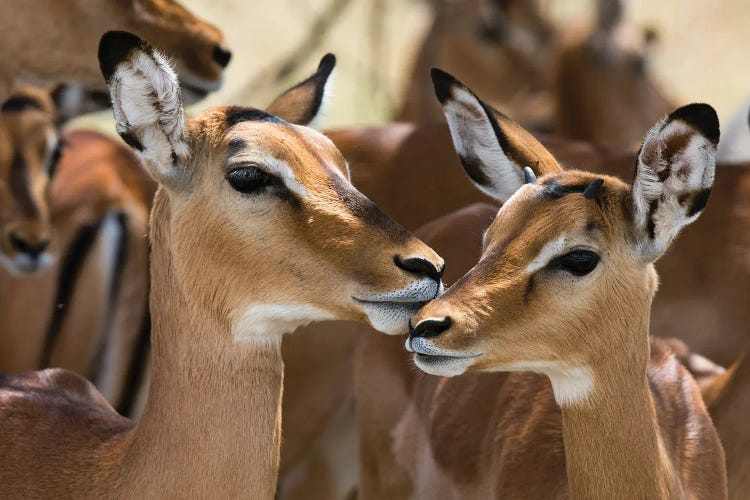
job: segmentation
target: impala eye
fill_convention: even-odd
[[[247,194],[254,192],[261,188],[273,183],[276,178],[259,168],[251,166],[243,166],[245,167],[236,168],[228,173],[225,178],[236,191]]]
[[[600,257],[594,252],[586,250],[576,250],[557,258],[550,262],[549,267],[555,269],[561,269],[577,276],[583,276],[592,272],[598,264]]]

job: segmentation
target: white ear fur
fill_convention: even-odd
[[[639,235],[638,247],[645,260],[652,261],[661,256],[682,228],[697,219],[707,202],[714,181],[716,145],[719,137],[718,119],[713,108],[704,104],[693,104],[679,109],[658,123],[647,134],[637,160],[637,170],[632,189],[635,225]]]
[[[108,60],[111,70],[109,76],[102,65],[110,90],[117,131],[125,141],[133,147],[144,162],[148,170],[157,181],[171,187],[179,185],[186,176],[185,167],[189,152],[185,139],[186,125],[181,93],[176,75],[166,58],[142,41],[125,53],[122,40],[114,40],[121,45],[110,50],[112,55],[125,55],[118,61]],[[107,59],[107,33],[100,44],[100,61]]]
[[[481,191],[502,202],[507,201],[524,183],[524,175],[523,168],[527,165],[518,165],[507,156],[500,145],[499,139],[488,110],[474,94],[451,76],[439,70],[433,69],[432,76],[437,96],[441,103],[448,123],[454,146],[464,168],[472,181]]]

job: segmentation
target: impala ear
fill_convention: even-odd
[[[111,30],[102,37],[99,47],[100,68],[109,87],[117,133],[139,154],[147,169],[157,182],[173,189],[182,188],[189,178],[186,167],[189,150],[185,139],[186,129],[185,117],[181,93],[176,75],[167,60],[147,43],[132,33]]]
[[[315,128],[319,126],[320,120],[326,109],[328,97],[330,97],[332,84],[332,75],[335,68],[336,60],[335,56],[329,53],[322,58],[316,72],[310,77],[289,89],[273,101],[266,111],[279,117],[290,123],[309,126]]]
[[[454,145],[464,169],[470,178],[479,189],[503,203],[525,183],[524,167],[530,167],[534,174],[538,176],[561,171],[561,167],[549,152],[530,134],[519,125],[481,101],[473,92],[452,76],[441,70],[433,68],[431,73],[436,95],[441,104],[447,119]]]
[[[720,136],[718,117],[714,109],[706,104],[691,104],[678,109],[660,121],[647,133],[638,156],[632,192],[637,245],[645,260],[654,261],[660,257],[682,228],[696,219],[707,204],[714,180],[716,147]]]

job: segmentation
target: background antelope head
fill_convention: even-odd
[[[49,95],[43,90],[28,87],[18,89],[0,108],[0,261],[10,273],[30,273],[42,269],[51,263],[52,259],[48,251],[52,236],[49,201],[50,183],[62,149],[54,123],[55,108]]]
[[[552,380],[574,376],[589,367],[615,359],[612,353],[632,348],[645,366],[648,354],[647,333],[650,303],[658,282],[652,262],[661,257],[681,228],[696,219],[706,205],[714,177],[714,155],[719,136],[718,118],[710,105],[694,104],[680,108],[657,123],[645,136],[632,187],[617,179],[578,171],[563,171],[550,155],[540,156],[528,153],[543,147],[501,115],[482,103],[472,92],[445,73],[434,72],[434,81],[459,153],[473,182],[505,204],[486,233],[482,255],[478,264],[443,295],[426,305],[412,320],[414,324],[407,347],[415,353],[415,364],[427,372],[440,375],[455,375],[467,370],[531,370],[549,374]],[[537,179],[526,165],[546,174]]]
[[[243,107],[213,108],[190,120],[185,117],[179,88],[174,72],[159,53],[133,34],[112,31],[102,38],[99,54],[102,71],[110,87],[118,133],[138,152],[150,174],[162,185],[154,204],[152,275],[152,301],[174,301],[175,296],[164,297],[164,286],[177,291],[190,304],[201,304],[213,318],[231,318],[234,341],[251,341],[263,332],[285,332],[315,319],[350,319],[370,322],[378,330],[390,333],[404,332],[410,315],[439,292],[443,262],[434,252],[390,219],[350,184],[347,164],[332,142],[320,133],[303,125],[315,122],[323,108],[336,59],[331,54],[323,58],[316,73],[275,100],[266,111]]]

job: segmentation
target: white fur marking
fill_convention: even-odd
[[[273,343],[280,342],[282,335],[293,331],[297,328],[314,321],[321,321],[334,319],[333,314],[317,307],[309,305],[283,304],[253,304],[246,308],[233,327],[233,335],[235,343]]]
[[[549,362],[527,361],[504,366],[497,371],[530,371],[546,375],[550,380],[556,402],[561,407],[568,406],[583,401],[590,395],[594,388],[594,375],[589,367],[569,367],[559,363]]]
[[[527,273],[531,274],[543,268],[553,259],[563,254],[564,250],[565,250],[567,241],[565,237],[561,237],[548,243],[543,247],[535,258],[526,268]]]
[[[482,171],[490,180],[490,187],[475,183],[480,190],[502,202],[506,201],[524,184],[522,166],[516,165],[506,156],[501,147],[490,120],[477,98],[463,88],[453,88],[453,99],[446,102],[443,107],[449,126],[455,149],[461,158],[477,158],[483,167]]]

